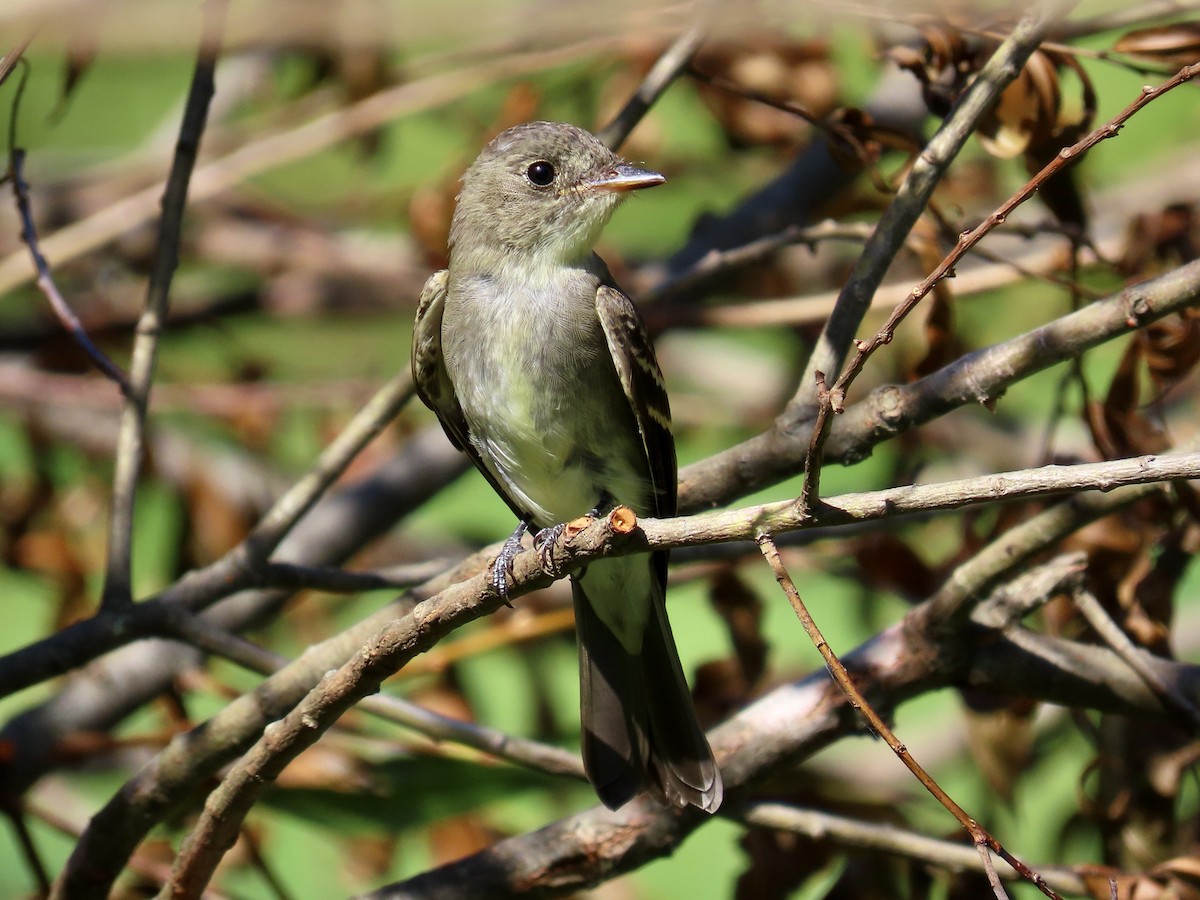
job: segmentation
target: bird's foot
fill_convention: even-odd
[[[567,523],[561,523],[542,529],[534,535],[534,546],[537,551],[542,569],[551,576],[557,578],[559,574],[558,568],[553,557],[553,551],[559,539],[567,528]]]
[[[507,598],[509,587],[509,581],[513,576],[513,560],[522,550],[522,540],[528,529],[528,523],[522,520],[513,532],[506,540],[492,566],[492,584],[497,593],[502,597]],[[505,599],[506,605],[512,605]]]

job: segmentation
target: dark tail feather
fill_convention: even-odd
[[[720,806],[723,791],[721,778],[705,736],[699,726],[660,596],[651,599],[655,613],[649,617],[640,654],[630,655],[595,612],[582,587],[573,578],[572,583],[580,659],[582,740],[585,769],[601,801],[612,810],[621,806],[646,787],[664,803],[679,806],[692,805],[711,813]]]

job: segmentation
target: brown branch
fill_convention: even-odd
[[[1117,657],[1109,650],[1024,632],[984,628],[980,633],[960,632],[946,650],[926,643],[914,612],[905,621],[887,629],[845,657],[849,669],[870,674],[869,693],[876,705],[896,705],[915,695],[951,684],[969,683],[986,690],[1005,692],[1144,715],[1162,710],[1153,694],[1124,666],[1112,669]],[[436,898],[468,895],[506,898],[567,895],[669,854],[704,819],[663,809],[650,802],[636,801],[615,812],[595,808],[498,843],[474,855],[363,895],[372,898]],[[796,762],[841,737],[860,731],[857,717],[842,714],[847,707],[832,696],[828,676],[823,672],[784,685],[753,702],[709,735],[721,767],[732,809],[739,793],[754,781],[793,770]],[[1073,561],[1065,567],[1058,561],[1019,576],[1001,592],[1030,602],[1035,594],[1043,602],[1076,574]],[[1200,683],[1200,667],[1158,660],[1158,666],[1193,685]]]
[[[298,754],[310,746],[360,699],[376,691],[383,680],[393,674],[415,655],[430,648],[460,623],[432,600],[416,606],[407,618],[392,621],[357,650],[337,671],[330,672],[280,721],[272,723],[208,798],[201,818],[188,836],[176,858],[171,880],[159,897],[198,895],[211,877],[224,853],[232,846],[245,817],[261,793]],[[489,613],[531,587],[548,585],[554,579],[542,571],[538,550],[521,554],[514,562],[513,587],[507,598],[497,595],[485,570],[455,589],[463,594],[458,609],[470,619]],[[614,538],[610,515],[597,536],[606,543]]]
[[[1045,2],[1029,10],[980,71],[912,165],[907,177],[882,215],[848,279],[808,361],[797,394],[779,419],[784,432],[799,431],[829,405],[815,403],[816,372],[821,371],[836,382],[846,353],[882,279],[954,158],[965,144],[983,115],[991,108],[1006,86],[1012,83],[1066,2]]]
[[[155,765],[138,776],[139,787],[129,784],[123,792],[137,797],[140,805],[158,809],[159,816],[188,793],[188,786],[206,777],[243,748],[259,733],[253,727],[264,728],[287,699],[273,679],[251,694],[241,698],[204,726],[203,736],[193,735],[172,743]],[[380,653],[388,656],[394,666],[436,642],[442,634],[493,610],[498,604],[484,575],[476,575],[471,581],[460,583],[424,603],[404,619],[390,624],[369,642],[367,657],[375,661]],[[576,535],[572,547],[554,547],[554,570],[569,573],[599,553],[643,550],[639,541],[626,538],[624,544],[616,540],[606,521],[598,522]],[[378,620],[367,621],[334,641],[313,648],[295,664],[289,691],[292,697],[302,684],[295,676],[316,678],[337,662],[337,654],[362,644],[352,642]],[[1148,488],[1136,485],[1101,495],[1102,505],[1070,508],[1073,527],[1146,495]],[[1026,559],[1060,537],[1062,532],[1051,529],[1030,529],[1022,546],[1006,543],[1000,557],[1008,559],[1008,571],[1023,564]],[[519,596],[531,587],[548,582],[535,550],[517,556],[511,596]],[[738,766],[751,765],[749,772],[757,772],[762,760],[750,754],[723,760],[727,783],[738,784],[749,774]],[[92,830],[111,820],[112,828],[127,832],[130,815],[123,802],[113,803],[94,819]],[[980,572],[973,569],[955,580],[960,589],[973,595],[998,579],[994,571]],[[354,674],[343,666],[340,691],[369,691],[377,673]],[[324,710],[319,720],[327,727],[336,719],[336,708],[322,706],[326,701],[310,693],[310,700]],[[71,865],[73,884],[78,889],[93,873]],[[298,731],[281,752],[299,752],[306,738]],[[905,671],[902,681],[913,686],[924,683],[927,676]],[[269,763],[263,757],[253,766],[259,775]],[[1049,687],[1057,685],[1043,673],[1037,683]],[[114,847],[106,847],[105,866],[113,862]],[[681,835],[673,828],[664,840],[676,840]],[[219,733],[225,740],[215,743],[206,736]],[[811,703],[825,708],[824,700],[814,696]],[[143,822],[148,811],[144,809],[134,820]],[[914,610],[909,620],[923,621]],[[252,791],[252,778],[242,785]],[[456,576],[448,576],[444,583],[454,583]],[[1110,685],[1102,676],[1097,684]],[[475,564],[463,568],[477,571]],[[645,813],[629,812],[637,818]],[[102,830],[106,838],[114,835]],[[800,739],[790,734],[787,740]],[[1144,698],[1134,702],[1145,705]]]
[[[0,657],[0,695],[26,687],[83,664],[132,640],[170,632],[170,618],[178,611],[197,612],[240,590],[259,586],[258,569],[361,451],[413,395],[411,376],[406,370],[384,385],[319,457],[314,467],[278,498],[244,540],[218,560],[201,569],[190,572],[157,595],[115,612],[103,612],[74,624],[45,639]]]
[[[1152,321],[1194,305],[1200,298],[1200,262],[1194,262],[1118,293],[1002,343],[969,354],[912,384],[883,386],[836,418],[822,456],[848,463],[866,457],[874,446],[908,429],[964,405],[990,402],[1013,384],[1056,363],[1067,360],[1110,339],[1146,326]],[[683,512],[719,505],[800,472],[811,432],[786,432],[777,421],[771,429],[742,443],[684,468],[680,474],[680,507]]]
[[[1108,614],[1098,599],[1080,584],[1072,594],[1072,601],[1088,623],[1108,646],[1124,660],[1168,706],[1172,707],[1188,719],[1193,729],[1200,732],[1200,708],[1173,685],[1167,682],[1145,659],[1143,650],[1139,648]]]
[[[38,897],[48,896],[51,884],[50,876],[29,830],[26,812],[15,799],[5,803],[5,808],[0,811],[9,821],[17,840],[21,856],[29,870],[37,887]]]
[[[195,786],[247,748],[269,723],[290,709],[322,674],[340,665],[395,613],[385,610],[337,636],[310,648],[301,658],[221,711],[198,731],[175,740],[95,816],[64,873],[64,888],[69,894],[105,891],[147,829],[190,795]],[[492,611],[498,604],[482,576],[458,583],[468,573],[479,573],[493,554],[486,551],[426,587],[426,592],[443,591],[419,607],[419,611],[389,626],[398,640],[410,642],[414,653],[428,646],[442,634]],[[1020,565],[1070,528],[1145,496],[1155,487],[1131,486],[1101,495],[1102,504],[1066,506],[1069,517],[1063,520],[1063,506],[1052,510],[1057,529],[1028,530],[1025,544],[1007,543],[996,568],[970,572],[955,581],[959,590],[970,593],[996,581],[1002,572]],[[577,534],[572,547],[555,546],[554,568],[568,574],[601,553],[642,551],[645,545],[635,538],[622,544],[611,543],[606,523],[602,521]],[[512,597],[547,582],[535,550],[516,557]],[[1059,686],[1042,671],[1036,683],[1040,689]],[[667,832],[653,831],[670,845],[680,834],[672,828]],[[728,784],[737,771],[722,765]],[[825,701],[815,696],[811,701],[820,708]],[[1133,701],[1145,708],[1144,694]],[[655,524],[647,520],[642,527],[650,530]]]
[[[683,271],[673,274],[638,295],[639,306],[645,308],[648,322],[661,328],[667,325],[691,324],[703,321],[703,313],[712,307],[698,308],[690,304],[682,306],[673,304],[661,323],[657,322],[656,305],[668,303],[698,290],[724,275],[765,259],[783,248],[798,245],[814,248],[821,241],[842,240],[860,243],[866,240],[874,229],[868,224],[834,222],[830,220],[809,226],[791,225],[779,231],[727,249],[713,249]]]
[[[381,719],[407,728],[435,741],[448,741],[480,751],[488,756],[552,775],[564,775],[582,780],[585,776],[579,756],[557,747],[505,733],[487,726],[442,715],[417,704],[389,694],[380,693],[361,699],[356,708]],[[292,661],[196,616],[183,616],[177,624],[177,637],[208,655],[227,659],[249,670],[265,675],[272,675],[290,665]],[[459,641],[455,659],[490,649],[495,645],[461,647],[466,641]],[[400,674],[409,678],[422,667],[410,664]],[[523,627],[516,629],[520,638],[533,636]],[[436,665],[440,668],[449,663],[444,656]],[[512,643],[512,635],[505,635],[505,643]],[[419,659],[428,661],[432,654],[425,654]],[[557,631],[562,631],[562,623],[555,623]],[[424,668],[427,672],[435,666],[427,664]]]

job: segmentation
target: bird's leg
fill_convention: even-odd
[[[553,559],[553,549],[566,528],[567,523],[560,523],[553,526],[539,530],[534,536],[534,547],[538,552],[541,565],[544,571],[552,575],[558,575]],[[596,506],[586,514],[589,518],[596,519],[602,516],[602,510],[613,505],[614,500],[606,491],[601,494],[600,499]]]
[[[499,595],[506,597],[509,589],[509,580],[513,575],[513,560],[522,550],[522,540],[529,528],[529,523],[528,519],[522,519],[509,537],[505,541],[492,567],[492,584]]]

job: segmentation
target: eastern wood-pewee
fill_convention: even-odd
[[[522,521],[494,568],[497,587],[505,589],[506,568],[526,526],[546,529],[615,503],[628,505],[639,515],[666,517],[676,512],[677,469],[665,386],[641,317],[591,246],[627,192],[663,183],[663,176],[626,164],[588,132],[567,124],[536,122],[509,129],[491,141],[464,175],[451,226],[449,268],[430,277],[423,292],[415,326],[412,363],[417,392],[438,417],[452,442],[466,453]],[[664,608],[667,552],[595,561],[572,579],[580,662],[582,738],[585,768],[603,804],[616,809],[646,787],[664,803],[716,811],[722,799],[722,780],[694,710]]]

